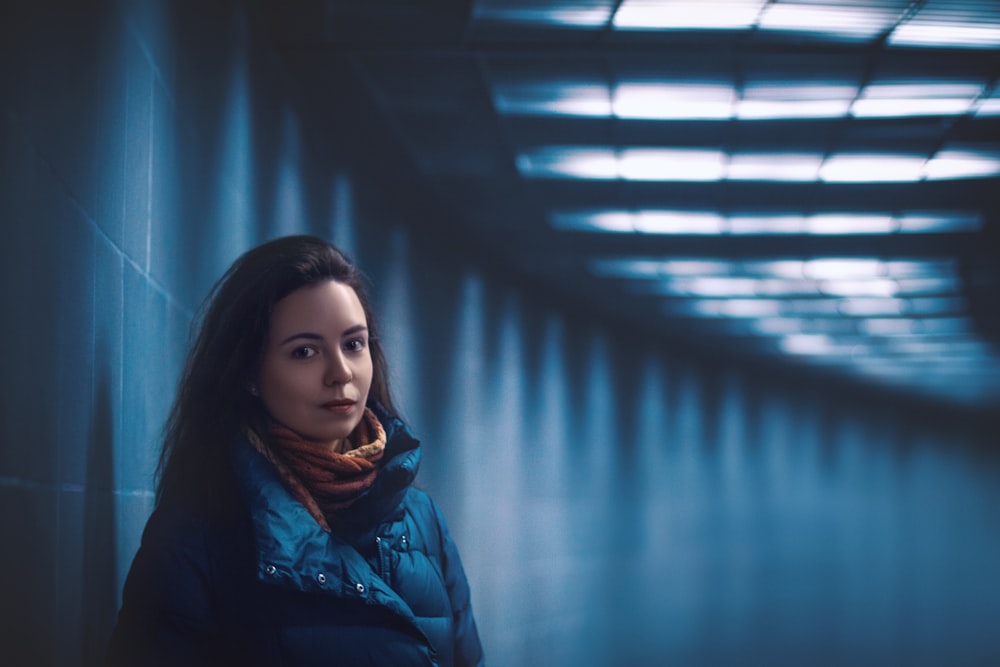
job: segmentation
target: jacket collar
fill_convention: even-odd
[[[326,533],[303,506],[287,491],[273,465],[242,437],[231,445],[231,459],[236,482],[250,515],[256,553],[258,578],[264,582],[298,590],[320,591],[353,597],[373,597],[405,616],[413,617],[408,607],[372,570],[364,559],[350,543],[367,537],[399,507],[419,468],[420,458],[419,443],[400,420],[376,406],[374,410],[385,428],[387,438],[385,462],[374,484],[344,513],[342,530],[335,529],[334,535]]]

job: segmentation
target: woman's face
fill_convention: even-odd
[[[373,367],[369,346],[367,323],[363,308],[353,288],[332,280],[297,289],[275,304],[257,383],[258,394],[270,416],[302,437],[332,451],[336,451],[361,420],[372,380]]]

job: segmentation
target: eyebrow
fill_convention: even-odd
[[[315,340],[323,340],[322,336],[318,334],[309,332],[302,332],[291,335],[280,342],[279,345],[284,345],[296,339]],[[356,334],[362,332],[367,331],[367,327],[362,324],[358,324],[347,329],[341,334],[341,338]]]

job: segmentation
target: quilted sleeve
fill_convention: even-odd
[[[208,561],[203,533],[194,524],[179,524],[154,513],[145,529],[140,547],[134,559],[124,587],[122,604],[108,650],[107,663],[110,667],[174,665],[194,666],[212,664],[212,647],[218,634],[211,610]]]

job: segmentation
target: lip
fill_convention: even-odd
[[[324,403],[321,407],[331,412],[340,413],[347,413],[352,411],[358,402],[350,399],[337,399]]]

